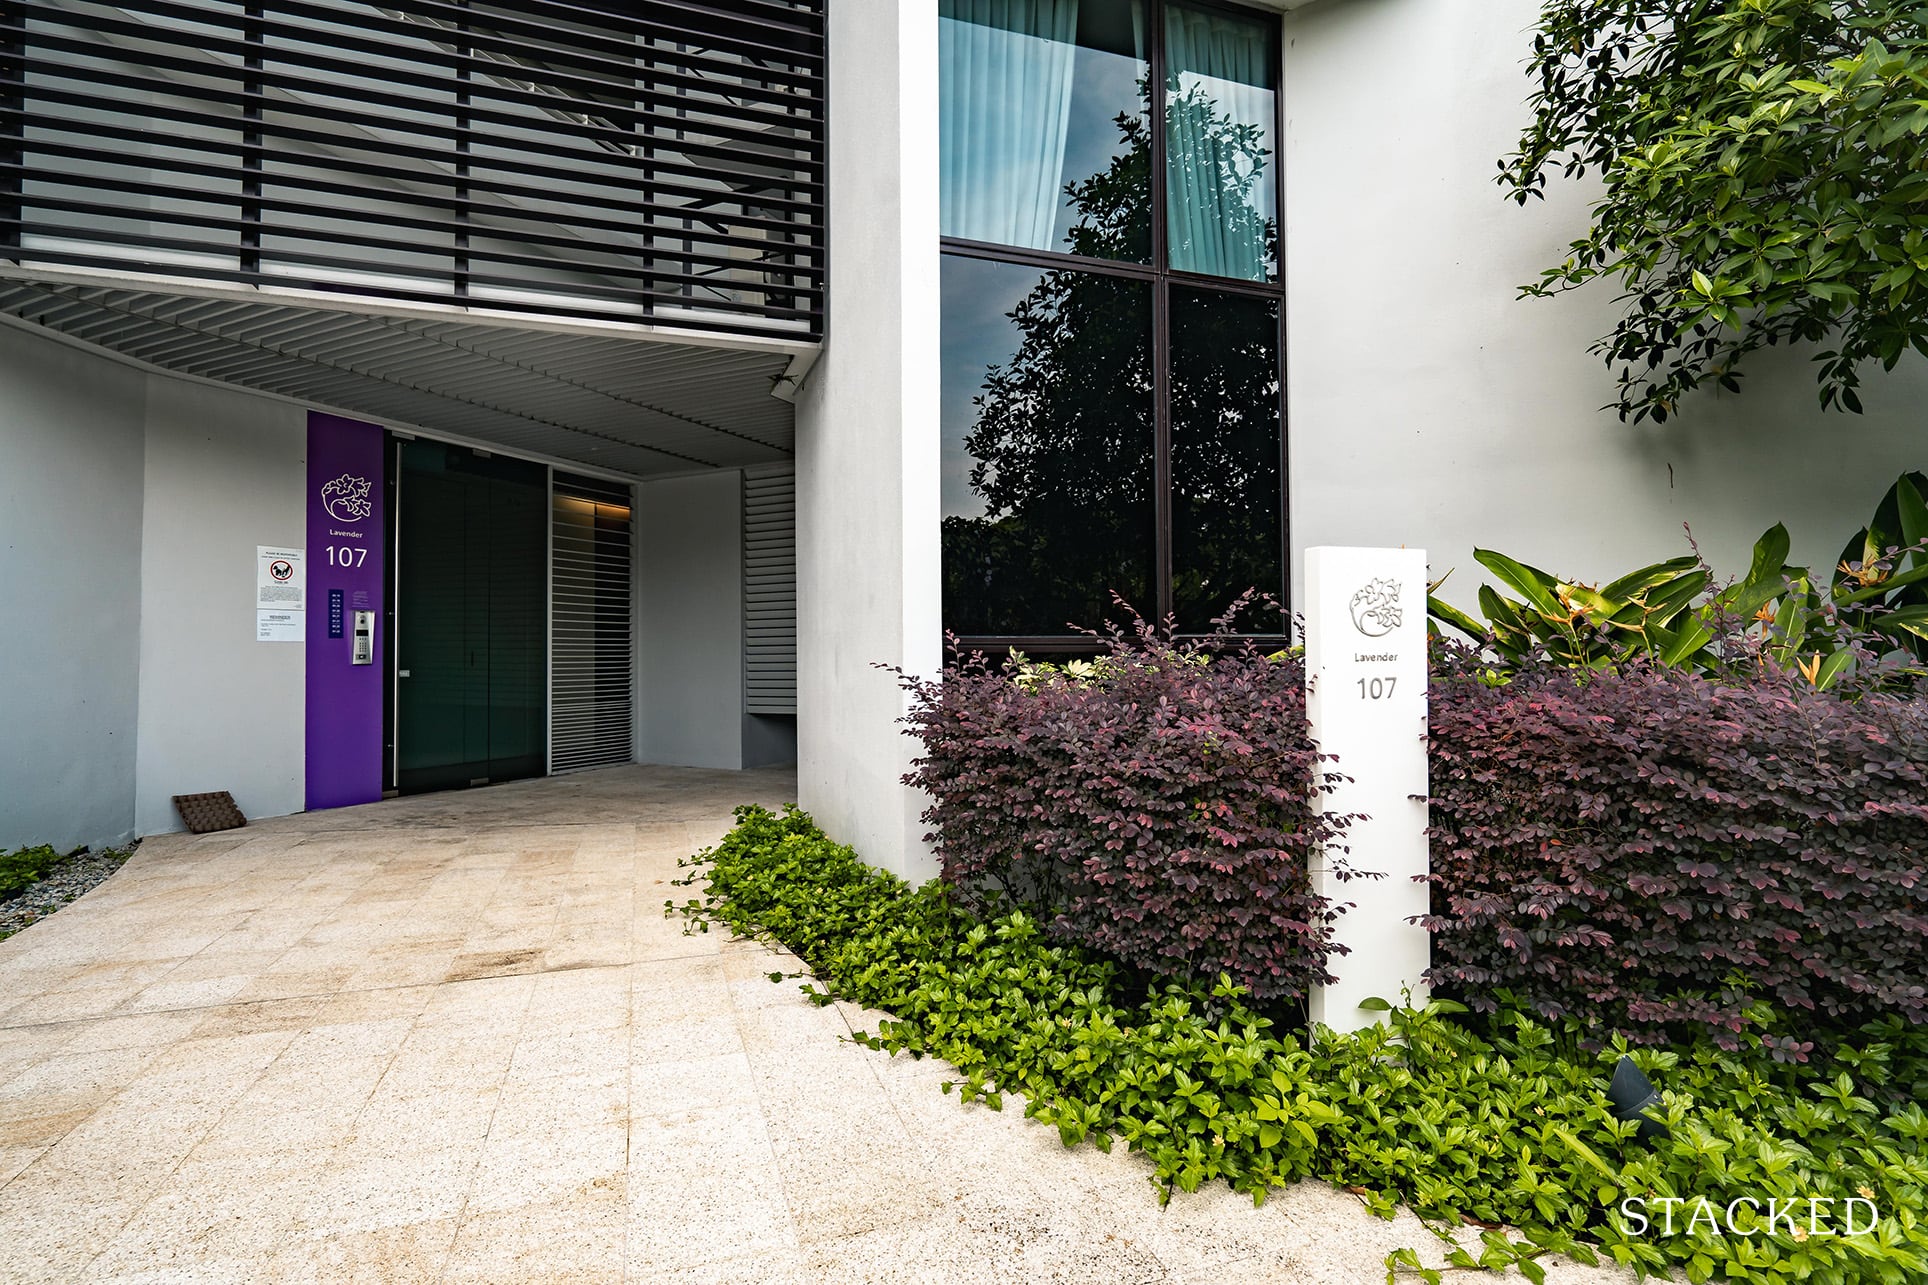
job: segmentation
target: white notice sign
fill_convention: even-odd
[[[305,609],[305,574],[302,550],[257,545],[257,610],[275,608],[298,611]]]
[[[1421,976],[1430,965],[1430,935],[1410,918],[1428,913],[1430,886],[1414,878],[1428,873],[1427,820],[1427,729],[1426,558],[1423,550],[1319,547],[1306,550],[1306,668],[1311,736],[1322,752],[1338,756],[1328,769],[1351,779],[1320,799],[1322,809],[1367,816],[1346,830],[1344,862],[1357,872],[1380,872],[1384,877],[1337,880],[1320,860],[1315,866],[1315,888],[1339,903],[1354,903],[1334,925],[1334,938],[1351,950],[1327,960],[1336,984],[1314,990],[1308,1006],[1311,1020],[1345,1032],[1372,1024],[1378,1015],[1358,1008],[1367,998],[1422,1004],[1429,994]]]
[[[257,642],[305,642],[305,570],[302,550],[271,546],[257,546],[257,575],[256,588]]]
[[[257,611],[257,642],[305,642],[305,612],[298,611],[264,609]]]

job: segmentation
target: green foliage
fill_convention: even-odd
[[[1770,1010],[1758,1005],[1739,1050],[1582,1050],[1578,1030],[1549,1028],[1508,1009],[1482,1034],[1460,1023],[1445,1004],[1388,1012],[1386,1026],[1353,1035],[1283,1033],[1236,988],[1158,984],[1131,994],[1115,966],[1076,948],[1050,945],[1022,912],[978,920],[953,907],[936,884],[914,889],[825,838],[803,813],[746,807],[721,845],[690,862],[707,892],[678,908],[696,928],[715,921],[743,934],[769,934],[797,952],[821,982],[804,988],[818,1004],[840,996],[893,1015],[857,1039],[875,1049],[941,1057],[957,1069],[960,1098],[996,1109],[1022,1099],[1026,1114],[1056,1128],[1066,1146],[1124,1144],[1148,1156],[1163,1196],[1221,1179],[1260,1202],[1271,1189],[1312,1176],[1346,1187],[1382,1216],[1405,1202],[1449,1236],[1482,1225],[1481,1237],[1446,1249],[1452,1267],[1515,1267],[1535,1281],[1549,1252],[1591,1262],[1601,1253],[1642,1273],[1775,1284],[1902,1283],[1928,1275],[1928,1115],[1914,1099],[1928,1092],[1928,1037],[1897,1022],[1877,1023],[1810,1065],[1775,1060],[1784,1042]],[[1882,1221],[1862,1237],[1799,1233],[1640,1235],[1618,1210],[1626,1197],[1702,1196],[1722,1207],[1738,1198],[1848,1197],[1874,1200]],[[1663,1088],[1669,1137],[1647,1145],[1608,1112],[1602,1095],[1610,1063],[1626,1052]],[[1388,1274],[1439,1280],[1412,1249],[1388,1257]]]
[[[0,853],[0,899],[24,890],[41,879],[60,857],[51,846],[42,845],[33,847],[22,848],[10,853]]]
[[[1549,173],[1597,174],[1604,182],[1588,234],[1524,293],[1543,297],[1609,278],[1620,285],[1626,315],[1594,347],[1617,373],[1620,418],[1666,420],[1687,393],[1708,381],[1738,392],[1742,360],[1760,348],[1791,342],[1833,342],[1816,360],[1821,403],[1859,412],[1858,365],[1873,360],[1890,369],[1910,347],[1928,354],[1928,172],[1921,166],[1928,121],[1928,29],[1917,0],[1545,0],[1532,58],[1534,116],[1516,154],[1501,162],[1499,180],[1519,202],[1544,195]]]
[[[1429,596],[1431,618],[1489,646],[1504,666],[1517,667],[1536,654],[1578,668],[1605,669],[1640,659],[1717,678],[1754,678],[1767,669],[1800,674],[1812,686],[1828,690],[1853,674],[1871,685],[1907,686],[1928,671],[1928,479],[1918,472],[1899,476],[1865,526],[1851,538],[1830,578],[1820,581],[1807,568],[1787,564],[1790,534],[1780,523],[1761,535],[1744,577],[1720,588],[1699,556],[1687,555],[1641,568],[1599,588],[1561,578],[1491,550],[1475,549],[1475,559],[1520,598],[1511,598],[1486,584],[1478,595],[1484,622]]]
[[[1712,637],[1692,608],[1707,592],[1711,578],[1698,559],[1689,555],[1640,569],[1599,589],[1560,578],[1494,551],[1476,548],[1475,559],[1522,599],[1509,598],[1487,584],[1478,593],[1484,624],[1431,596],[1428,610],[1433,619],[1483,641],[1490,634],[1492,648],[1503,661],[1513,666],[1542,651],[1558,662],[1581,668],[1607,668],[1643,655],[1685,664],[1704,652]]]
[[[1928,666],[1928,497],[1928,476],[1918,471],[1902,475],[1886,493],[1867,525],[1847,542],[1834,573],[1834,595],[1845,629],[1880,632],[1906,649],[1916,666]]]

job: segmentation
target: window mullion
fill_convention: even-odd
[[[1165,105],[1166,70],[1164,40],[1164,0],[1147,0],[1145,10],[1148,94],[1150,192],[1151,266],[1162,274],[1168,267],[1166,240],[1166,160]]]
[[[1156,617],[1161,623],[1174,609],[1172,582],[1173,549],[1172,532],[1173,508],[1172,498],[1170,379],[1171,334],[1168,280],[1161,274],[1152,285],[1152,343],[1154,455],[1153,484],[1154,492]]]
[[[1171,345],[1166,237],[1166,174],[1164,0],[1148,0],[1145,8],[1148,63],[1151,259],[1155,275],[1152,287],[1152,355],[1154,447],[1153,472],[1155,543],[1154,579],[1156,619],[1162,623],[1174,610],[1172,583],[1172,538],[1170,370]]]

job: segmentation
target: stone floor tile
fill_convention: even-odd
[[[655,1269],[647,1276],[631,1273],[631,1282],[647,1281],[652,1285],[823,1285],[823,1278],[813,1267],[812,1257],[802,1249],[763,1250],[741,1255],[727,1247],[725,1255],[679,1267]]]
[[[144,986],[155,983],[183,966],[184,960],[169,959],[165,960],[105,961],[85,963],[62,970],[47,969],[39,980],[45,993],[58,993],[63,991],[125,985]]]
[[[631,1066],[629,1082],[629,1110],[632,1117],[691,1112],[730,1106],[753,1105],[757,1102],[756,1083],[752,1075],[748,1055],[740,1050],[706,1057],[636,1063]]]
[[[247,986],[233,997],[236,1002],[332,996],[340,991],[357,970],[354,965],[341,965],[333,967],[272,968],[254,977]]]
[[[618,1120],[562,1129],[493,1134],[487,1140],[466,1207],[470,1213],[491,1212],[563,1200],[581,1191],[614,1192],[620,1205],[626,1188],[629,1142],[627,1124]]]
[[[698,1017],[672,1017],[651,1021],[637,1020],[630,1030],[631,1067],[666,1061],[678,1061],[743,1052],[742,1038],[734,1013],[724,1012]]]
[[[44,1153],[52,1142],[23,1144],[0,1141],[0,1187],[4,1187]]]
[[[0,1189],[0,1229],[4,1229],[5,1262],[0,1267],[0,1278],[12,1282],[69,1282],[79,1278],[89,1262],[114,1238],[152,1194],[155,1184],[89,1182],[79,1186],[74,1173],[45,1166],[44,1158]]]
[[[156,963],[128,967],[151,969],[166,968],[163,974],[150,980],[157,983],[164,980],[172,985],[232,978],[242,978],[250,982],[262,972],[272,969],[287,949],[233,948],[225,946],[228,939],[224,937],[193,956],[170,966]]]
[[[470,1209],[457,1233],[441,1279],[450,1283],[541,1285],[618,1285],[626,1279],[626,1204],[620,1182],[599,1186],[593,1182],[557,1200],[497,1209]]]
[[[403,1047],[414,1027],[414,1018],[395,1017],[386,1019],[310,1026],[300,1031],[281,1053],[277,1064],[285,1066],[318,1065],[357,1061],[376,1056],[392,1056]]]
[[[309,1230],[292,1235],[283,1241],[258,1278],[262,1285],[397,1285],[440,1280],[457,1231],[458,1220],[451,1216],[354,1231]]]
[[[958,1205],[925,1218],[811,1246],[808,1262],[815,1281],[845,1285],[1079,1285],[1102,1281],[1109,1285],[1169,1285],[1173,1278],[1164,1264],[1133,1235],[1061,1220],[1030,1203],[988,1197]]]
[[[105,1017],[66,1024],[71,1033],[61,1051],[75,1053],[132,1048],[159,1048],[171,1045],[193,1034],[205,1019],[206,1015],[194,1012],[180,1013],[149,1013]]]
[[[269,1108],[245,1102],[227,1112],[196,1141],[191,1156],[198,1159],[285,1157],[296,1163],[326,1165],[344,1138],[350,1137],[362,1105],[359,1101],[325,1101],[319,1104]]]
[[[799,1242],[784,1196],[764,1118],[754,1107],[731,1107],[646,1118],[633,1123],[629,1136],[628,1267],[632,1278],[646,1280],[667,1269],[690,1266],[722,1256],[793,1249]]]
[[[296,1217],[298,1232],[350,1233],[380,1230],[460,1216],[478,1165],[479,1151],[471,1147],[364,1160],[351,1164],[338,1164],[309,1185],[307,1198]]]
[[[492,1139],[522,1134],[626,1124],[630,1114],[628,1077],[620,1067],[615,1075],[600,1073],[553,1077],[532,1081],[505,1081],[497,1097],[490,1135]]]
[[[133,1215],[90,1266],[88,1279],[141,1280],[162,1272],[181,1271],[191,1280],[195,1272],[215,1264],[264,1261],[272,1255],[292,1219],[305,1178],[274,1158],[226,1158],[182,1165],[162,1183],[154,1197]]]
[[[138,983],[112,983],[103,985],[32,995],[7,1008],[0,1015],[0,1027],[30,1022],[43,1023],[70,1021],[102,1017],[121,1009],[148,987]]]
[[[26,1114],[38,1116],[95,1108],[132,1083],[162,1055],[152,1048],[137,1047],[57,1054],[17,1071],[0,1084],[0,1121]]]
[[[564,1076],[591,1076],[620,1082],[625,1080],[630,1051],[629,1032],[621,1027],[599,1026],[574,1031],[544,1032],[531,1024],[524,1027],[524,1035],[517,1045],[509,1068],[508,1079],[514,1083]]]
[[[208,1010],[191,1032],[195,1036],[241,1035],[283,1031],[302,1032],[316,1023],[326,1008],[327,1000],[320,995],[293,999],[265,1000],[232,1003]]]
[[[514,1039],[488,1038],[466,1040],[452,1037],[437,1042],[405,1045],[390,1061],[382,1079],[385,1091],[401,1097],[425,1097],[435,1095],[471,1093],[495,1093],[503,1082],[514,1047]]]
[[[0,1110],[0,1148],[17,1148],[39,1152],[57,1143],[75,1128],[92,1117],[96,1109],[92,1107],[80,1107],[68,1110],[47,1111],[35,1105],[22,1103],[9,1110]]]
[[[392,1093],[385,1082],[362,1106],[338,1140],[337,1159],[343,1165],[378,1162],[432,1152],[479,1152],[489,1133],[495,1110],[495,1093],[444,1093],[403,1096]]]
[[[192,980],[177,981],[170,975],[144,988],[119,1007],[124,1011],[133,1012],[170,1011],[205,1008],[224,1003],[248,988],[253,979],[245,974],[232,974]]]

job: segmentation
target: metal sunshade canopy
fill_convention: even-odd
[[[713,343],[680,341],[655,331],[541,326],[522,318],[478,319],[297,300],[253,291],[207,296],[116,284],[11,276],[0,280],[0,313],[156,368],[286,397],[403,428],[413,427],[637,477],[779,462],[792,458],[794,409],[782,396],[806,367],[816,345],[720,339]]]

